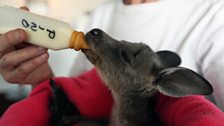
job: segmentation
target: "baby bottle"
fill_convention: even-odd
[[[23,10],[8,6],[1,6],[0,9],[0,33],[3,34],[11,30],[18,28],[25,30],[28,36],[28,42],[33,44],[54,50],[57,50],[69,48],[75,49],[77,51],[81,49],[85,49],[89,48],[85,41],[83,32],[78,32],[73,30],[73,29],[68,23],[54,19],[47,17],[31,13],[24,10]]]

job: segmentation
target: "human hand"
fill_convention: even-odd
[[[8,32],[0,36],[0,72],[5,80],[8,82],[12,83],[27,84],[37,84],[48,78],[52,76],[52,73],[50,68],[47,62],[49,55],[47,51],[47,49],[25,43],[26,38],[27,38],[26,34],[23,30],[19,29],[17,29]]]
[[[27,38],[26,32],[20,29],[16,29],[8,32],[2,35],[0,35],[0,72],[3,77],[6,81],[11,83],[26,84],[30,84],[35,85],[53,76],[52,72],[47,62],[49,55],[47,51],[47,49],[29,44],[25,42]],[[25,7],[22,7],[22,9],[29,10]]]

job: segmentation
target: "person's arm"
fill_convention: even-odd
[[[72,78],[53,78],[57,85],[64,90],[68,97],[71,102],[77,107],[81,114],[87,117],[96,118],[100,119],[109,118],[113,102],[112,97],[109,91],[103,83],[95,69],[93,69],[85,73],[78,77]],[[51,88],[48,80],[38,85],[38,86],[33,89],[31,93],[27,98],[16,103],[9,107],[0,119],[0,126],[49,126],[50,120],[50,99],[52,95]]]
[[[224,113],[211,102],[206,99],[205,97],[197,95],[194,96],[190,96],[182,98],[174,98],[166,96],[159,94],[157,98],[156,107],[155,112],[166,126],[223,126],[224,124]]]

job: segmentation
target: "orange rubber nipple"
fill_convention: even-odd
[[[81,32],[74,31],[72,34],[72,36],[70,42],[70,48],[72,48],[76,50],[77,51],[79,51],[81,49],[89,49],[89,47],[86,42],[85,39],[84,34],[85,33]]]

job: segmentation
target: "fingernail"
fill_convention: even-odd
[[[38,51],[41,53],[45,53],[47,50],[47,49],[42,47],[38,47]]]
[[[41,55],[40,58],[40,62],[45,62],[48,56],[48,55],[49,54],[45,53]]]
[[[21,32],[18,30],[16,30],[14,34],[14,36],[17,40],[21,39]]]
[[[47,55],[49,54],[45,53],[40,57],[44,60],[49,56]]]

